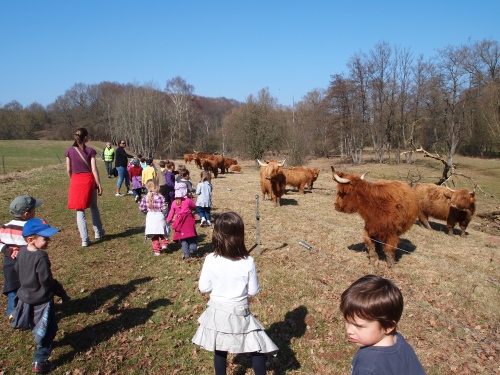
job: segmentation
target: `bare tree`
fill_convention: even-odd
[[[194,86],[190,85],[182,78],[178,76],[167,81],[165,90],[172,104],[169,107],[168,114],[170,125],[170,142],[168,146],[170,156],[171,155],[175,155],[180,149],[183,132],[186,128],[188,132],[188,143],[192,143],[193,137],[191,118],[192,117],[191,106],[191,101],[194,90]]]

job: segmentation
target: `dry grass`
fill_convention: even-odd
[[[260,215],[260,255],[255,248],[251,253],[256,260],[262,292],[250,304],[254,313],[265,326],[282,351],[270,361],[270,374],[346,374],[356,348],[346,343],[342,317],[338,310],[339,296],[347,286],[361,275],[375,273],[392,279],[402,290],[407,302],[399,329],[414,347],[428,374],[499,374],[500,317],[499,266],[500,238],[496,229],[497,223],[474,218],[465,239],[415,226],[402,237],[399,263],[390,271],[382,261],[377,267],[370,266],[363,248],[361,234],[363,223],[359,216],[337,213],[333,207],[336,185],[331,179],[330,165],[353,172],[371,172],[367,179],[389,178],[405,180],[408,175],[419,175],[435,182],[440,168],[431,161],[420,160],[414,165],[371,164],[354,167],[336,160],[312,160],[307,165],[319,167],[321,171],[312,193],[301,194],[292,190],[283,198],[281,207],[275,208],[271,202],[259,199]],[[62,167],[49,170],[50,176],[39,174],[2,183],[0,220],[8,222],[8,202],[19,193],[28,193],[45,200],[37,215],[64,230],[55,237],[49,250],[55,275],[67,288],[73,299],[69,304],[61,306],[59,328],[52,359],[59,365],[56,373],[79,374],[92,373],[213,374],[211,355],[189,344],[208,297],[197,292],[196,283],[203,262],[201,258],[188,264],[182,263],[179,245],[171,245],[172,254],[155,259],[149,244],[143,241],[143,219],[131,197],[116,198],[112,195],[114,180],[105,179],[105,194],[99,201],[107,233],[107,240],[85,249],[80,248],[74,213],[65,209],[67,180]],[[229,173],[214,180],[214,215],[232,209],[245,219],[248,248],[256,243],[256,195],[260,194],[257,170],[253,161],[244,161],[241,173]],[[10,373],[23,373],[27,371],[33,348],[31,334],[23,332],[14,332],[5,325],[0,328],[3,346],[0,356],[0,368]],[[457,158],[462,173],[470,175],[489,194],[500,197],[500,161]],[[246,357],[236,356],[231,359],[230,374],[253,374]],[[478,195],[478,213],[499,210],[499,199]],[[199,242],[201,254],[210,251],[211,228],[199,228]],[[464,178],[454,180],[460,187],[470,187]],[[299,246],[297,240],[312,245],[313,251]],[[197,181],[198,173],[192,165],[192,180]],[[444,223],[434,222],[433,227],[441,230]],[[6,308],[2,298],[0,309]]]

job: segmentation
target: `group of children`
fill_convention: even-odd
[[[175,172],[175,163],[169,162],[166,166],[163,161],[165,167],[165,189],[160,186],[156,177],[149,179],[146,183],[147,194],[140,202],[139,210],[146,215],[145,235],[151,239],[154,255],[159,256],[162,250],[166,250],[168,245],[168,238],[171,226],[173,232],[173,241],[180,241],[183,253],[183,259],[187,260],[195,254],[197,247],[196,219],[193,213],[196,209],[200,217],[200,225],[203,227],[211,225],[210,217],[212,202],[212,188],[210,172],[202,171],[200,181],[195,190],[192,184],[189,171],[183,167]],[[198,196],[196,204],[193,199],[193,193]],[[163,173],[161,168],[159,174]]]
[[[198,320],[199,326],[191,342],[214,354],[215,374],[226,374],[227,353],[246,353],[251,355],[254,372],[258,375],[266,374],[266,356],[275,354],[280,350],[266,333],[264,327],[252,314],[249,308],[248,296],[255,296],[260,290],[255,263],[245,245],[244,221],[236,212],[221,213],[215,220],[212,238],[214,252],[206,256],[201,272],[198,285],[200,292],[211,292],[207,308]],[[13,328],[31,329],[35,337],[36,347],[31,370],[36,373],[48,373],[55,367],[49,359],[58,327],[55,313],[54,296],[60,296],[63,302],[69,299],[62,285],[53,278],[46,250],[50,242],[50,238],[60,230],[35,217],[35,210],[43,202],[28,196],[19,196],[11,202],[10,211],[15,218],[0,228],[0,250],[4,255],[4,295],[8,297],[7,314]],[[418,375],[426,374],[413,349],[396,329],[403,310],[403,297],[400,290],[390,281],[379,276],[369,275],[358,279],[341,294],[340,309],[344,317],[348,341],[360,347],[351,364],[351,374],[400,374]],[[147,195],[140,201],[140,210],[146,214],[146,233],[152,240],[154,253],[158,254],[168,245],[168,223],[172,223],[174,241],[181,241],[185,260],[196,250],[196,231],[193,211],[197,206],[201,219],[201,224],[210,225],[211,190],[210,174],[202,173],[196,192],[200,204],[195,203],[189,192],[189,186],[181,180],[174,183],[174,195],[170,210],[164,195],[160,194],[159,186],[155,179],[146,181]],[[169,163],[167,170],[173,171],[173,166]],[[182,176],[189,179],[189,173]]]

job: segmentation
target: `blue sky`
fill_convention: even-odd
[[[142,1],[116,0],[2,0],[0,4],[0,33],[2,40],[0,63],[0,107],[16,99],[23,107],[35,102],[48,105],[76,83],[95,84],[105,81],[139,84],[152,84],[163,90],[167,80],[179,75],[195,88],[194,93],[201,96],[231,98],[244,102],[250,94],[255,95],[266,86],[280,104],[290,105],[315,88],[327,89],[331,75],[346,71],[347,60],[358,52],[369,52],[380,41],[411,50],[415,58],[422,53],[426,59],[434,56],[437,49],[485,39],[500,41],[500,0],[477,1],[449,0],[392,1],[382,0],[281,1],[155,0]]]

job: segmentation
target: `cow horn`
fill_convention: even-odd
[[[265,167],[269,164],[262,163],[259,159],[256,159],[257,161],[260,165],[260,166]]]
[[[344,183],[342,184],[350,183],[350,180],[345,178],[343,178],[339,176],[335,173],[334,172],[334,176],[333,176],[335,180],[339,183]]]
[[[364,180],[365,176],[370,172],[366,172],[364,173],[360,176],[361,181],[362,180]]]
[[[286,161],[286,159],[283,160],[279,162],[278,161],[278,166],[283,167],[283,166]]]
[[[447,186],[445,186],[446,188],[452,192],[456,192],[457,191],[450,188]]]

